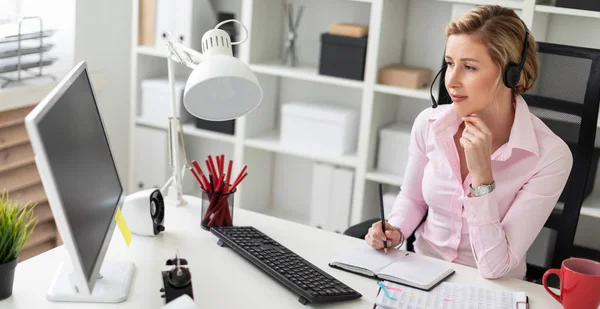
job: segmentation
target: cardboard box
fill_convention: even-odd
[[[368,25],[364,25],[347,23],[340,23],[336,24],[329,25],[329,33],[335,35],[347,36],[360,38],[368,35],[369,27]]]
[[[413,88],[418,89],[427,86],[430,82],[432,73],[430,69],[426,68],[415,67],[399,64],[394,64],[381,68],[379,72],[379,83],[381,84],[397,86],[407,88]]]

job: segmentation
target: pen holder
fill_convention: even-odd
[[[201,225],[203,229],[208,230],[214,226],[222,227],[223,226],[232,226],[233,213],[234,209],[234,195],[237,190],[236,188],[231,192],[226,194],[209,192],[202,190]]]

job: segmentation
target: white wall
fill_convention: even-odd
[[[43,73],[54,74],[59,81],[72,68],[74,53],[74,43],[75,39],[74,35],[75,23],[75,0],[54,0],[50,1],[38,0],[21,0],[19,9],[22,16],[38,16],[42,18],[44,29],[54,29],[59,30],[48,41],[56,44],[47,55],[59,58],[53,65],[49,66],[46,71],[45,67]],[[38,27],[38,22],[34,20],[28,20],[23,23],[23,27]]]
[[[128,169],[129,133],[129,108],[130,88],[132,5],[131,1],[121,0],[104,0],[100,1],[78,0],[76,4],[74,62],[86,61],[91,74],[99,74],[103,85],[103,92],[98,94],[98,104],[104,119],[111,142],[118,167],[123,183],[127,185],[129,178]]]
[[[103,91],[97,92],[98,104],[103,115],[123,183],[128,183],[129,110],[128,105],[129,96],[131,44],[131,1],[117,0],[92,1],[87,0],[20,0],[20,12],[22,16],[41,16],[46,29],[57,29],[57,33],[48,40],[56,44],[47,55],[58,57],[58,62],[44,69],[44,73],[53,74],[59,80],[69,72],[77,62],[86,60],[95,86],[102,84]],[[38,26],[33,21],[29,21],[23,26]],[[35,83],[39,81],[26,82]]]

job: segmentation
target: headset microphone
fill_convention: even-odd
[[[437,101],[436,100],[433,95],[432,89],[435,82],[439,75],[443,72],[446,67],[445,64],[435,76],[431,84],[430,89],[430,96],[431,100],[432,108],[436,108],[438,105]]]

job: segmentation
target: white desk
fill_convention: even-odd
[[[363,297],[357,300],[331,304],[302,306],[298,301],[298,297],[229,248],[222,248],[216,244],[217,238],[200,227],[199,220],[200,209],[198,199],[193,199],[194,204],[175,209],[166,209],[166,231],[158,237],[145,237],[133,236],[131,247],[127,248],[118,230],[114,234],[106,259],[115,260],[122,259],[134,261],[136,265],[136,273],[128,301],[117,304],[89,304],[55,303],[45,300],[45,294],[57,267],[62,260],[69,259],[66,250],[61,246],[19,264],[16,269],[13,297],[0,302],[0,309],[9,308],[158,308],[164,304],[159,292],[162,285],[160,271],[164,269],[165,261],[174,256],[177,247],[182,257],[188,260],[192,275],[195,300],[199,308],[307,308],[311,307],[328,308],[372,308],[378,288],[375,280],[331,268],[327,263],[336,255],[355,248],[364,241],[240,209],[234,211],[234,225],[252,225],[348,285],[361,293]],[[526,292],[530,300],[530,308],[562,308],[541,286],[514,279],[487,280],[480,277],[476,269],[452,263],[456,272],[448,281],[473,284],[491,288]]]

